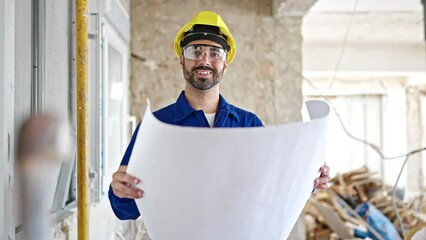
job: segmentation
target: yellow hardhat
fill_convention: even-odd
[[[234,39],[228,29],[228,28],[222,19],[217,13],[209,11],[203,11],[196,14],[185,26],[180,29],[175,38],[174,46],[175,52],[178,57],[182,54],[182,50],[185,45],[191,41],[202,39],[206,39],[211,40],[217,42],[223,46],[227,51],[227,57],[228,63],[232,62],[235,56],[236,52],[236,47]],[[214,26],[213,30],[209,26]],[[214,29],[218,29],[216,33]]]

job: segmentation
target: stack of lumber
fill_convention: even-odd
[[[304,210],[305,214],[304,218],[307,231],[307,239],[317,240],[328,239],[352,239],[367,238],[367,232],[369,232],[369,236],[378,239],[386,239],[381,234],[368,224],[366,218],[360,217],[354,209],[362,203],[369,203],[376,208],[391,222],[401,235],[401,239],[410,239],[419,231],[426,227],[426,200],[423,196],[419,196],[408,202],[402,202],[403,190],[397,189],[396,193],[395,204],[403,225],[404,233],[398,223],[398,219],[393,206],[392,193],[393,187],[385,185],[377,176],[377,172],[371,172],[366,166],[362,168],[342,174],[338,174],[332,179],[330,188],[325,191],[318,191],[312,195]]]

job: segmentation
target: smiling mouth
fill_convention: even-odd
[[[200,75],[203,75],[204,76],[212,74],[212,71],[206,70],[196,70],[195,72]]]

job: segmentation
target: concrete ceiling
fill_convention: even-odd
[[[315,41],[313,42],[324,41],[329,42],[342,41],[347,33],[347,42],[423,42],[423,14],[421,0],[319,0],[310,10],[304,19],[303,34],[305,41]]]
[[[303,28],[303,32],[304,40],[308,42],[340,42],[344,41],[346,34],[348,43],[357,43],[378,42],[387,43],[391,42],[406,43],[413,42],[421,43],[423,40],[423,14],[419,12],[363,12],[349,13],[313,12],[307,14],[304,19]]]
[[[420,0],[318,0],[305,16],[303,20],[302,32],[304,40],[304,64],[305,70],[333,70],[339,58],[340,52],[343,52],[342,64],[339,69],[349,71],[377,70],[384,71],[424,71],[425,67],[424,46],[425,42],[424,37],[423,6]]]
[[[349,12],[353,12],[355,6],[356,4],[356,11],[359,12],[422,12],[422,7],[421,0],[320,0],[311,8],[310,12],[333,12],[338,13]]]

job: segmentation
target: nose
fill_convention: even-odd
[[[206,51],[204,51],[201,56],[200,63],[203,63],[203,65],[210,65],[210,61],[208,56],[208,52]]]

